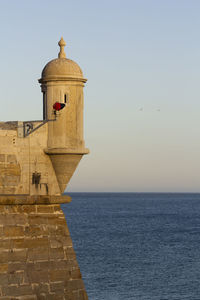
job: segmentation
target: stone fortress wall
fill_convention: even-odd
[[[68,299],[73,300],[87,300],[87,295],[84,286],[69,232],[64,215],[59,204],[45,205],[5,205],[0,205],[0,300],[20,299],[27,300],[43,299],[54,300]]]
[[[33,121],[0,122],[0,300],[12,300],[16,299],[23,300],[44,299],[51,300],[88,300],[87,296],[65,218],[60,206],[61,203],[67,203],[71,201],[70,196],[62,195],[67,185],[83,155],[88,153],[88,149],[85,149],[83,135],[83,86],[86,81],[79,66],[71,60],[67,59],[64,50],[65,43],[62,38],[59,43],[60,49],[58,57],[47,64],[44,69],[40,80],[43,96],[43,120]],[[54,107],[62,107],[63,111],[56,111]]]
[[[21,123],[15,122],[8,122],[6,123],[0,123],[0,194],[33,195],[41,194],[42,195],[59,195],[60,191],[54,170],[50,160],[49,156],[44,153],[43,149],[47,147],[47,123],[25,138],[21,137],[18,131],[23,129]],[[34,184],[33,179],[34,174],[39,174],[41,175],[39,184]]]

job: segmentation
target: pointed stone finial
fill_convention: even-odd
[[[66,46],[66,42],[64,40],[62,36],[60,40],[58,43],[58,44],[60,47],[60,51],[58,55],[58,58],[66,58],[66,53],[65,55],[64,47]]]

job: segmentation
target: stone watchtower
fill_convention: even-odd
[[[86,81],[80,68],[74,61],[67,59],[64,50],[65,43],[62,37],[59,43],[60,51],[57,58],[49,62],[43,69],[40,82],[43,95],[43,120],[37,121],[0,122],[0,129],[0,299],[4,300],[13,299],[29,300],[36,299],[54,299],[87,300],[87,296],[76,259],[72,243],[64,215],[60,207],[60,203],[66,203],[71,201],[70,197],[62,194],[83,155],[89,152],[85,147],[83,133],[83,88]]]

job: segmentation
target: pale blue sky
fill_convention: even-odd
[[[69,191],[162,192],[200,192],[200,34],[200,1],[188,0],[151,0],[97,1],[91,0],[49,1],[19,1],[0,0],[1,69],[0,74],[1,89],[0,87],[1,120],[15,120],[40,119],[42,115],[42,95],[37,81],[45,64],[50,60],[57,57],[58,49],[57,43],[62,34],[67,43],[66,52],[68,57],[79,63],[88,81],[85,88],[85,135],[86,145],[91,149],[91,154],[83,158],[69,185]]]

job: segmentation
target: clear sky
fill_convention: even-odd
[[[0,120],[27,120],[42,118],[42,95],[37,81],[45,64],[50,60],[57,57],[58,51],[57,43],[62,35],[67,43],[66,54],[80,65],[88,81],[85,88],[85,144],[90,148],[91,154],[83,158],[69,185],[69,191],[152,192],[200,192],[200,33],[200,1],[196,0],[100,0],[73,0],[68,1],[36,0],[0,0],[0,34],[1,38],[0,77]]]

